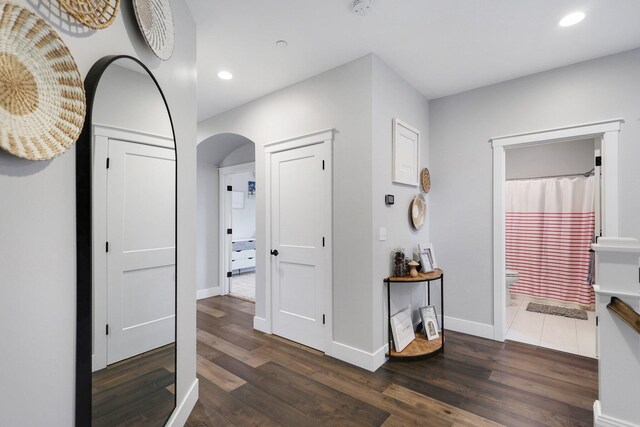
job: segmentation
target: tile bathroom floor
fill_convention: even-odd
[[[587,310],[588,320],[582,320],[526,311],[529,300],[523,298],[513,301],[507,308],[506,314],[507,328],[507,339],[551,349],[579,355],[594,358],[596,357],[596,335],[595,312]]]

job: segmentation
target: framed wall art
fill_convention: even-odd
[[[392,176],[392,182],[417,187],[419,184],[419,166],[420,132],[396,118],[393,121]]]

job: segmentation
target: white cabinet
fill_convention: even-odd
[[[255,268],[255,258],[256,254],[255,247],[255,239],[240,239],[232,241],[232,252],[231,256],[232,262],[232,271],[237,271],[246,269]]]

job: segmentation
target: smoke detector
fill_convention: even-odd
[[[353,12],[354,12],[362,16],[364,16],[368,14],[372,8],[373,4],[373,0],[355,0],[352,8]]]

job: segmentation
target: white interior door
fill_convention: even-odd
[[[323,316],[325,312],[325,280],[328,266],[324,253],[323,240],[327,222],[325,205],[323,206],[330,182],[323,167],[324,161],[328,161],[325,144],[317,144],[271,154],[271,223],[272,311],[272,333],[303,344],[324,351]]]
[[[107,177],[107,237],[109,246],[107,256],[107,312],[108,324],[107,347],[107,363],[112,363],[139,354],[175,341],[175,286],[176,280],[175,257],[175,150],[110,139],[108,148],[110,164]]]

